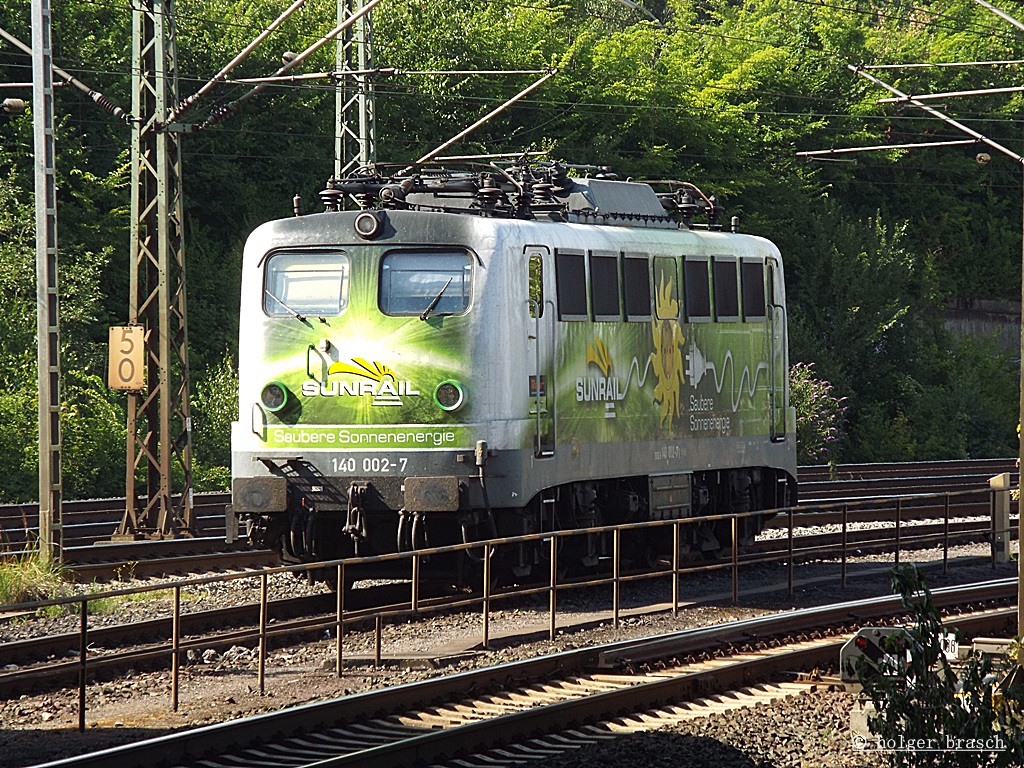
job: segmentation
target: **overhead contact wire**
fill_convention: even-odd
[[[283,75],[297,67],[309,57],[362,17],[370,12],[382,0],[370,0],[365,5],[334,28],[331,32],[297,55],[274,73],[273,78]],[[197,131],[218,124],[237,112],[238,108],[268,87],[269,83],[260,83],[242,96],[223,107],[216,109],[205,122],[196,127]]]
[[[220,82],[258,46],[296,11],[304,5],[308,0],[297,0],[290,6],[211,79],[192,95],[180,102],[174,109],[166,122],[168,124],[175,122],[201,98]]]

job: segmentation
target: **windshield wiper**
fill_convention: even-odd
[[[435,309],[440,301],[445,291],[452,281],[452,277],[451,276],[442,288],[420,316],[419,315],[420,320],[425,321]]]
[[[302,322],[305,322],[306,318],[289,306],[282,300],[265,288],[265,294],[277,302],[297,319]]]

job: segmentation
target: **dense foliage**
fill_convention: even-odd
[[[864,153],[836,162],[806,162],[797,150],[962,139],[964,134],[914,108],[876,104],[884,92],[849,70],[846,64],[1015,60],[1024,55],[1024,34],[970,0],[843,2],[818,0],[658,0],[646,6],[664,25],[614,0],[458,0],[384,0],[373,15],[377,65],[397,70],[377,79],[378,158],[404,164],[441,143],[532,81],[536,74],[415,74],[426,71],[559,69],[557,77],[453,148],[458,153],[542,150],[566,162],[609,165],[622,176],[686,179],[717,195],[747,231],[771,237],[786,255],[793,362],[810,363],[844,403],[847,438],[830,460],[929,459],[1015,453],[1016,389],[1015,360],[989,346],[952,338],[943,328],[942,312],[948,296],[1012,299],[1020,295],[1020,167],[993,149],[989,164],[976,163],[977,145]],[[334,91],[326,80],[270,87],[221,125],[183,137],[190,326],[194,390],[197,475],[202,489],[223,484],[235,348],[241,244],[254,225],[290,213],[292,195],[300,193],[310,209],[334,162]],[[59,88],[57,129],[67,496],[116,495],[123,492],[124,398],[103,388],[105,328],[125,321],[128,290],[128,129],[72,87]],[[0,500],[35,497],[35,407],[31,120],[0,115],[0,439]],[[56,62],[125,107],[130,108],[131,18],[128,5],[100,0],[54,4]],[[194,93],[288,5],[284,0],[178,0],[176,6],[181,97]],[[302,51],[335,25],[336,0],[311,0],[232,73],[233,78],[267,75],[279,67],[284,50]],[[1013,84],[1020,67],[1006,66],[885,70],[874,73],[906,92],[950,91]],[[975,130],[1011,147],[1019,147],[1020,94],[953,99],[942,106]],[[5,44],[0,49],[0,83],[31,80],[30,57]],[[29,42],[28,3],[0,6],[0,27]],[[190,116],[196,123],[249,87],[223,84]],[[326,45],[300,71],[333,69],[334,45]]]

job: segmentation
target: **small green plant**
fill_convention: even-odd
[[[119,565],[115,568],[115,580],[124,582],[133,580],[135,575],[135,569],[137,565],[137,561],[127,561],[126,563]]]
[[[943,638],[948,634],[923,576],[912,564],[891,571],[893,590],[901,596],[903,606],[912,613],[912,621],[905,633],[887,638],[885,650],[898,662],[881,674],[872,674],[867,665],[858,669],[858,677],[878,713],[868,723],[877,748],[882,749],[890,765],[911,768],[930,766],[976,768],[980,766],[1019,766],[1024,764],[1024,691],[1020,685],[1000,685],[990,658],[971,654],[962,664],[952,665],[943,652]]]
[[[19,557],[0,561],[0,606],[48,599],[66,594],[67,588],[64,570],[58,562],[45,558],[36,551]]]

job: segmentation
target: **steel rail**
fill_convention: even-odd
[[[195,558],[196,551],[223,553],[223,560],[214,563],[217,567],[234,568],[251,566],[255,560],[241,549],[226,549],[222,543],[224,531],[223,508],[230,500],[230,493],[196,494],[195,505],[200,538],[193,539],[98,546],[119,523],[125,503],[123,499],[68,501],[64,503],[65,562],[85,580],[115,578],[129,563],[135,563],[140,575],[157,575],[168,572],[193,572],[205,566],[205,558]],[[927,489],[955,492],[971,487],[979,493],[986,492],[988,477],[1007,471],[1016,476],[1013,459],[987,459],[966,461],[855,465],[801,468],[801,510],[828,503],[869,501],[868,496],[881,496],[875,503],[901,493],[905,495]],[[29,544],[38,533],[38,506],[34,504],[0,505],[0,555],[21,556],[32,550]],[[169,561],[179,556],[192,558],[172,565]],[[852,520],[865,513],[854,507]]]
[[[898,597],[850,602],[673,633],[643,643],[634,641],[576,650],[357,695],[207,727],[51,763],[38,768],[123,768],[158,764],[189,765],[315,765],[319,767],[408,765],[440,759],[457,751],[482,749],[537,733],[547,733],[627,709],[679,700],[688,692],[704,691],[708,685],[727,686],[767,674],[767,669],[836,662],[840,639],[827,639],[790,650],[750,654],[726,668],[716,665],[672,675],[666,673],[624,677],[621,688],[583,695],[578,688],[586,669],[628,666],[645,659],[675,657],[688,653],[708,652],[800,632],[820,630],[824,625],[873,620],[906,613]],[[934,590],[935,603],[947,606],[980,600],[1012,600],[1016,595],[1015,579]],[[439,730],[448,715],[470,707],[466,692],[485,702],[504,694],[525,710]],[[956,617],[946,623],[963,626],[982,621],[986,629],[1015,616],[1015,609],[987,610],[974,618]],[[420,729],[410,728],[404,714],[425,709],[437,715]],[[536,684],[552,678],[575,690],[554,703],[549,688],[557,683]],[[339,755],[325,758],[325,744],[336,743]],[[482,698],[486,691],[508,691]],[[613,685],[598,674],[593,679]],[[531,701],[525,694],[540,691]],[[476,717],[487,717],[482,707]]]
[[[376,608],[378,650],[380,646],[381,620],[441,609],[484,607],[483,645],[487,645],[487,621],[490,604],[495,600],[509,597],[548,594],[552,600],[551,635],[555,633],[555,593],[560,590],[610,585],[614,588],[613,609],[614,625],[618,626],[620,585],[627,582],[672,576],[674,581],[689,573],[731,569],[733,582],[733,601],[739,600],[739,567],[786,560],[792,591],[794,562],[813,557],[836,557],[835,544],[842,543],[842,564],[841,583],[846,586],[848,547],[855,547],[860,551],[887,551],[896,546],[896,563],[901,549],[942,543],[944,572],[947,566],[950,543],[964,539],[991,539],[994,533],[988,520],[949,524],[948,515],[941,525],[913,525],[895,529],[896,539],[892,538],[893,527],[850,530],[844,524],[843,533],[786,536],[759,542],[741,555],[734,545],[731,559],[694,566],[682,566],[676,553],[670,571],[663,567],[623,573],[620,564],[611,578],[604,574],[545,586],[541,585],[477,596],[419,600],[418,581],[414,581],[412,599],[407,602]],[[278,625],[271,635],[293,634],[321,629],[333,630],[360,620],[364,616],[350,607],[349,613],[300,620]],[[0,674],[0,689],[11,689],[26,681],[60,677],[72,671],[67,662]],[[105,638],[115,633],[122,635],[121,647],[132,643],[139,645],[159,627],[166,629],[165,622],[154,621],[144,625],[92,630],[88,633],[93,643],[99,642],[96,633]],[[102,656],[82,662],[92,668],[122,665],[143,658],[152,660],[168,649],[164,646],[149,646],[136,651]],[[264,640],[267,633],[250,629],[229,634],[189,640],[186,648],[216,647],[258,638]],[[27,641],[13,644],[10,653],[25,656],[34,645],[46,649],[58,644],[64,649],[85,646],[87,638],[80,634],[51,640]],[[109,592],[114,597],[162,588],[196,585],[222,579],[209,578]],[[186,626],[194,626],[197,622],[224,623],[212,617],[200,618],[187,614]],[[64,598],[62,602],[85,602],[105,596],[101,594]],[[671,525],[678,529],[679,522],[662,521],[640,524],[642,528]],[[614,561],[620,562],[620,531],[615,529],[616,543]],[[371,561],[395,560],[400,554],[367,559]],[[13,660],[0,645],[0,661]],[[276,573],[302,568],[294,566],[267,571]],[[677,610],[679,592],[675,589],[672,610]],[[175,646],[181,637],[179,628],[170,641]],[[223,578],[251,578],[252,574],[235,574]],[[795,530],[797,516],[790,514],[791,522]],[[800,518],[814,519],[814,514],[802,514]],[[515,542],[524,537],[516,537],[503,543]],[[414,553],[413,568],[418,560]],[[260,662],[266,654],[261,650]],[[339,583],[345,581],[339,573]]]

